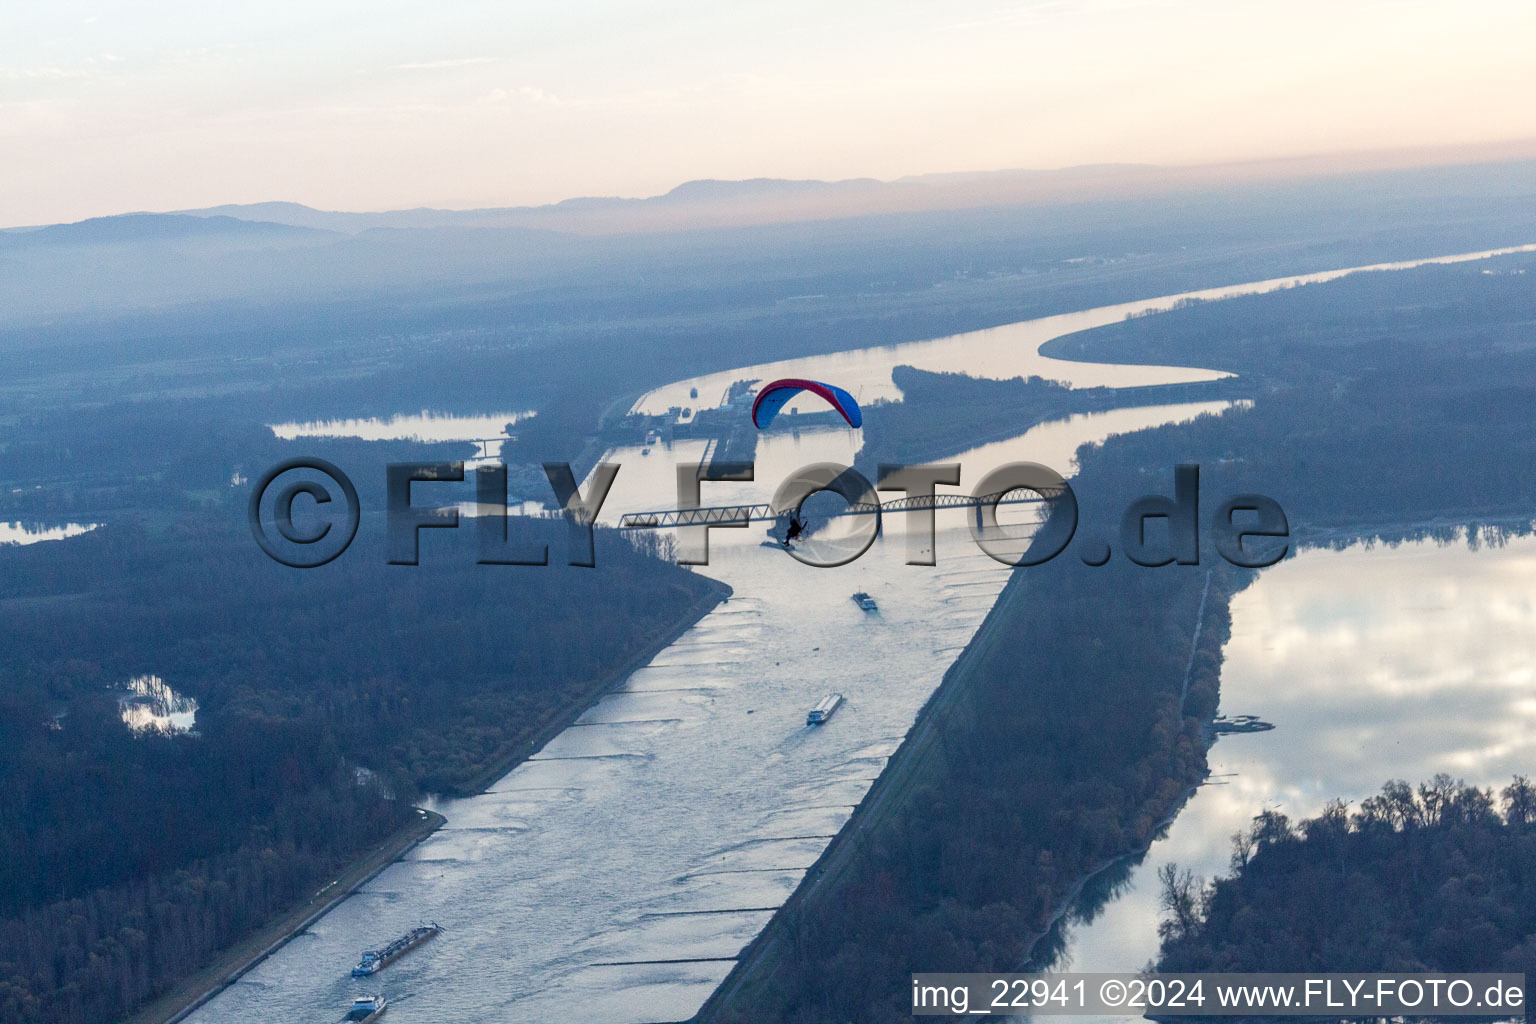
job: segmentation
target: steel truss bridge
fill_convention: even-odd
[[[687,509],[627,513],[620,517],[619,529],[646,529],[739,524],[785,520],[797,511],[796,507],[777,509],[769,503],[704,507]],[[943,494],[913,496],[882,502],[854,502],[831,517],[943,509],[972,508],[1008,504],[1042,504],[1060,498],[1064,488],[1048,488],[1039,492],[1020,488],[985,495]]]

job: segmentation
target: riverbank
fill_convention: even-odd
[[[178,1024],[277,951],[420,844],[447,821],[440,813],[417,808],[414,819],[384,842],[353,862],[333,881],[304,902],[224,952],[213,964],[182,981],[173,990],[125,1020],[123,1024]],[[731,596],[731,588],[712,579],[706,593],[680,613],[670,628],[626,661],[597,677],[578,697],[546,716],[531,738],[492,762],[456,795],[480,794],[524,761],[599,700],[694,625],[714,607]]]
[[[900,798],[909,792],[938,746],[936,724],[943,719],[971,665],[986,650],[1000,642],[999,622],[1007,616],[1012,596],[1028,589],[1025,577],[1016,574],[988,612],[973,639],[947,671],[919,714],[905,741],[898,747],[855,811],[804,876],[799,886],[757,936],[743,949],[732,972],[713,993],[693,1019],[701,1024],[713,1024],[732,1005],[752,1005],[754,988],[770,981],[779,964],[779,946],[793,930],[802,905],[815,898],[825,885],[835,888],[847,873],[868,831],[883,824],[901,810]]]
[[[513,744],[511,749],[497,756],[467,783],[442,795],[458,798],[469,797],[485,792],[500,779],[516,768],[574,722],[602,697],[612,691],[695,625],[714,608],[732,596],[732,587],[707,577],[702,577],[709,586],[704,595],[682,611],[670,627],[624,662],[599,675],[590,687],[583,690],[579,698],[552,710],[544,716],[531,737]]]
[[[1464,536],[1448,543],[1440,536],[1405,544],[1367,543],[1308,551],[1266,571],[1233,603],[1234,637],[1224,660],[1223,704],[1235,711],[1259,711],[1276,729],[1260,736],[1223,737],[1210,757],[1216,789],[1200,793],[1101,914],[1071,931],[1074,971],[1129,970],[1158,957],[1161,887],[1155,873],[1171,864],[1211,883],[1235,877],[1228,836],[1253,833],[1257,815],[1277,810],[1296,820],[1331,813],[1329,837],[1382,798],[1378,788],[1387,779],[1429,779],[1442,770],[1496,797],[1513,775],[1528,772],[1531,745],[1520,728],[1520,687],[1511,688],[1504,667],[1527,665],[1533,615],[1525,582],[1536,541],[1529,537],[1470,545]],[[1413,933],[1395,913],[1381,909],[1372,935]],[[1428,892],[1456,883],[1451,869],[1430,881]],[[1385,742],[1360,741],[1359,723],[1368,723]],[[1492,947],[1476,962],[1496,965],[1506,947]],[[1291,930],[1287,917],[1256,948]],[[1328,811],[1332,799],[1349,802],[1347,815]],[[1393,797],[1401,811],[1410,795],[1402,788]],[[1359,909],[1345,899],[1335,917]],[[1265,892],[1287,896],[1287,887],[1279,883]],[[1276,819],[1267,819],[1272,837],[1280,834]]]
[[[742,954],[732,974],[696,1019],[711,1024],[845,1018],[862,1002],[865,1021],[902,1019],[900,977],[914,969],[1010,970],[1017,967],[1102,870],[1147,848],[1206,772],[1198,725],[1215,710],[1214,678],[1227,628],[1224,580],[1213,583],[1206,602],[1205,574],[1065,566],[1025,570],[1015,575],[853,817],[769,926]],[[822,986],[811,964],[860,963],[852,981]],[[972,836],[963,859],[947,858],[944,844],[958,835]],[[909,956],[924,949],[933,962],[914,963]]]
[[[303,903],[223,952],[212,964],[182,981],[175,988],[125,1020],[123,1024],[177,1024],[271,956],[358,890],[412,850],[447,821],[441,814],[417,808],[413,820],[373,850],[353,862],[334,880]],[[338,972],[351,965],[337,965]]]

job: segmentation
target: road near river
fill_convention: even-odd
[[[510,1022],[636,1024],[685,1020],[696,1012],[851,815],[953,660],[972,638],[1006,581],[1006,571],[972,544],[961,513],[940,513],[936,567],[905,566],[901,517],[885,517],[886,534],[862,559],[834,571],[810,568],[767,546],[761,528],[712,531],[709,573],[736,592],[526,762],[478,797],[442,804],[446,826],[190,1017],[194,1024],[337,1021],[356,994],[383,989],[391,1024]],[[930,341],[796,361],[795,374],[840,381],[865,400],[900,397],[889,380],[900,364],[1004,378],[1035,372],[1073,384],[1122,386],[1210,379],[1211,370],[1066,363],[1038,356],[1038,346],[1053,337],[1195,298],[1215,299],[1339,276],[1335,271],[1113,306]],[[968,483],[1004,462],[1028,459],[1068,472],[1080,444],[1224,409],[1225,402],[1122,410],[1052,423],[960,455]],[[856,431],[826,430],[768,434],[758,446],[756,484],[705,484],[705,503],[762,500],[793,470],[815,461],[851,462],[860,442]],[[701,458],[704,442],[607,454],[622,465],[604,516],[675,505],[675,464]],[[792,367],[769,364],[675,383],[641,398],[639,409],[717,403],[733,380],[776,376]],[[429,920],[444,926],[443,935],[365,982],[347,976],[359,953]],[[806,727],[805,710],[834,689],[848,701],[827,726]],[[876,597],[879,613],[862,612],[849,598],[857,590]]]

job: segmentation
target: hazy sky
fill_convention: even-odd
[[[893,177],[922,172],[1125,162],[1191,163],[1426,144],[1454,144],[1536,137],[1536,2],[1520,0],[1032,0],[1017,2],[610,0],[155,2],[0,1],[0,225],[41,223],[115,212],[284,199],[335,209],[524,204],[582,195],[649,195],[694,177]]]

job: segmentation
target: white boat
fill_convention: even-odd
[[[350,1010],[343,1019],[348,1024],[367,1024],[376,1020],[383,1015],[387,1007],[387,1001],[382,993],[374,996],[360,996],[355,999]]]
[[[844,702],[844,696],[840,693],[833,693],[826,697],[807,713],[807,725],[817,725],[822,724],[829,720],[832,716]]]

